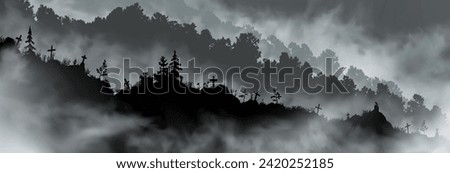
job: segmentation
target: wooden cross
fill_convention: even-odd
[[[84,55],[80,58],[82,58],[82,63],[84,63],[84,61],[88,58],[86,57],[88,56]]]
[[[130,85],[129,81],[125,78],[124,77],[124,81],[125,85],[124,83],[125,90],[129,90],[130,89]]]
[[[271,96],[272,100],[273,101],[277,104],[278,104],[280,99],[281,99],[281,96],[279,92],[275,89],[273,89],[274,93],[274,94],[275,95]]]
[[[57,50],[53,48],[53,44],[50,49],[47,51],[50,52],[50,58],[53,58],[53,52],[54,52]]]
[[[22,40],[22,35],[18,36],[20,37],[16,37],[17,43],[18,45]]]
[[[255,92],[253,93],[254,95],[254,100],[257,101],[257,97],[261,96],[260,95],[259,92]]]
[[[411,125],[407,123],[407,125],[405,127],[407,131],[408,135],[409,133],[409,128]]]
[[[317,114],[319,114],[319,111],[322,110],[321,105],[319,103],[318,106],[314,107],[317,109]]]
[[[215,78],[217,77],[213,76],[212,79],[209,80],[212,84],[213,87],[215,87],[215,83],[219,80]]]

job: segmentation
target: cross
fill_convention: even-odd
[[[407,125],[405,127],[407,131],[408,135],[409,133],[409,128],[411,125],[407,123]]]
[[[212,79],[209,80],[212,84],[213,87],[215,87],[215,83],[218,81],[214,75],[212,78]]]
[[[124,83],[125,90],[129,90],[130,89],[130,85],[129,81],[125,78],[124,79],[125,85]]]
[[[273,97],[272,95],[271,97],[273,101],[274,101],[277,105],[280,99],[281,99],[281,95],[280,94],[277,90],[278,89],[273,89],[274,93]]]
[[[319,111],[322,110],[321,105],[319,103],[318,106],[314,107],[317,109],[317,114],[319,114]]]
[[[254,100],[257,101],[257,97],[261,96],[260,95],[259,92],[255,92],[253,93],[254,95]]]
[[[84,55],[80,58],[82,58],[82,63],[84,63],[84,61],[88,58],[86,57],[88,56]]]
[[[22,35],[18,36],[20,37],[16,37],[17,43],[18,45],[22,40]]]
[[[53,44],[51,47],[52,48],[47,51],[50,52],[50,58],[53,58],[53,52],[54,52],[57,50],[53,48]]]
[[[348,113],[346,115],[348,120],[349,118],[350,120],[350,114]]]

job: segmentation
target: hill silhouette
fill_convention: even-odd
[[[21,95],[17,98],[28,104],[32,103],[48,109],[59,108],[57,116],[50,112],[52,124],[77,124],[75,119],[89,120],[98,116],[96,111],[121,117],[144,122],[133,124],[133,128],[105,137],[94,138],[109,148],[108,152],[187,152],[203,138],[210,139],[203,147],[192,151],[199,152],[246,152],[250,151],[277,152],[414,152],[447,151],[447,141],[438,135],[434,138],[426,137],[428,128],[446,127],[445,116],[439,107],[427,108],[423,97],[417,94],[408,100],[401,96],[401,91],[396,84],[378,79],[370,79],[359,69],[351,68],[345,77],[324,73],[314,73],[310,68],[330,57],[334,60],[331,66],[335,69],[340,67],[336,53],[327,49],[318,57],[313,56],[307,45],[290,44],[291,52],[275,52],[280,55],[277,59],[261,59],[261,40],[253,33],[243,33],[234,38],[213,38],[208,30],[198,31],[194,23],[184,24],[170,20],[168,16],[158,13],[150,17],[144,14],[139,4],[114,9],[108,16],[89,22],[59,16],[50,8],[43,6],[39,7],[35,21],[28,1],[16,0],[16,6],[26,18],[32,27],[16,28],[22,31],[28,30],[28,35],[0,38],[1,64],[18,70],[3,70],[4,75],[20,73],[19,82],[6,80],[4,93]],[[164,52],[181,49],[177,52],[161,54],[147,59],[157,60],[160,55],[173,57],[153,67],[160,70],[155,73],[142,73],[134,84],[127,79],[123,86],[112,86],[107,77],[108,64],[115,61],[109,58],[101,62],[93,61],[101,57],[92,57],[84,52],[76,57],[63,57],[59,55],[59,44],[66,44],[66,36],[73,34],[77,37],[97,38],[84,47],[90,47],[97,41],[120,46],[134,52],[145,52],[149,46],[163,45]],[[255,87],[237,91],[235,86],[220,84],[212,78],[202,84],[182,78],[180,74],[182,70],[179,56],[185,57],[186,53],[198,58],[201,64],[216,65],[223,69],[234,66],[246,67],[253,66],[270,71],[270,66],[279,68],[292,67],[294,74],[283,79],[285,83],[277,84],[274,92],[265,92]],[[279,93],[289,86],[298,86],[293,78],[306,73],[312,85],[321,85],[327,88],[338,89],[333,83],[341,82],[348,93],[319,91],[316,95],[300,92],[292,95]],[[55,125],[47,131],[63,136],[67,127]],[[86,113],[93,117],[81,118],[72,115],[91,109],[96,113]],[[37,47],[44,43],[38,40],[44,40],[50,49],[49,56]],[[116,52],[111,46],[104,49],[94,47],[90,52]],[[83,152],[99,152],[103,149],[86,147]],[[283,44],[275,37],[270,37],[266,42]],[[273,139],[286,140],[290,145],[277,144]],[[238,149],[233,146],[251,143],[249,148]],[[373,110],[361,112],[374,103],[378,102]],[[401,147],[406,143],[416,143],[417,147]],[[257,75],[255,79],[263,82],[263,75]],[[24,106],[32,112],[37,110],[31,106]],[[0,9],[6,9],[6,3],[0,3]],[[274,50],[284,50],[285,48],[275,46]],[[348,120],[342,119],[348,111]],[[161,143],[148,142],[161,139]],[[295,52],[303,56],[291,56]],[[106,123],[94,121],[100,126]],[[170,137],[176,140],[163,140]],[[318,110],[313,108],[318,104]],[[116,130],[112,128],[104,131]]]
[[[379,134],[383,135],[390,134],[394,131],[394,129],[390,122],[388,122],[386,118],[381,112],[375,111],[369,111],[371,112],[366,112],[361,116],[354,116],[348,120],[355,126],[358,126],[363,128],[367,128]]]
[[[286,46],[277,38],[273,36],[263,39],[259,34],[254,32],[237,34],[235,38],[214,38],[208,29],[199,30],[194,23],[180,23],[161,13],[150,15],[145,14],[141,5],[137,3],[127,7],[119,7],[114,9],[105,17],[99,17],[91,22],[87,22],[56,14],[51,8],[42,5],[38,7],[35,16],[29,3],[24,0],[6,0],[0,8],[12,7],[22,17],[25,22],[32,26],[39,37],[36,41],[40,49],[46,50],[53,44],[64,47],[66,51],[57,52],[57,56],[61,62],[63,57],[80,60],[81,55],[87,54],[93,63],[86,64],[86,68],[93,71],[107,56],[112,66],[123,66],[116,63],[124,57],[132,57],[133,61],[141,67],[147,67],[149,62],[156,62],[161,54],[168,54],[175,48],[185,57],[193,57],[203,68],[212,66],[216,66],[225,71],[230,67],[238,67],[245,68],[250,66],[259,67],[269,64],[279,69],[290,67],[294,68],[292,75],[287,75],[284,79],[284,83],[280,82],[272,86],[282,90],[291,86],[300,87],[294,81],[308,66],[323,69],[326,57],[331,57],[333,61],[332,66],[335,71],[340,67],[338,55],[332,50],[323,50],[319,56],[314,55],[308,45],[293,43]],[[302,105],[306,107],[313,107],[319,103],[326,105],[333,105],[337,101],[343,100],[354,107],[335,107],[323,110],[335,119],[348,112],[353,114],[359,113],[361,108],[378,101],[383,108],[388,119],[396,126],[404,126],[407,122],[419,127],[424,119],[431,127],[446,127],[446,117],[439,106],[427,107],[425,97],[423,102],[419,94],[414,98],[404,98],[400,89],[394,82],[366,76],[363,71],[354,67],[350,67],[345,76],[335,76],[325,73],[306,73],[314,75],[311,79],[311,83],[333,88],[332,85],[325,86],[334,82],[341,81],[349,92],[344,94],[340,92],[312,94],[301,92],[294,94],[284,94],[280,101],[289,106]],[[260,91],[260,99],[270,100],[271,94],[257,88],[268,85],[265,83],[260,85],[246,86],[246,81],[236,80],[237,86],[227,86],[233,88],[244,86],[250,91]],[[73,57],[69,57],[65,54],[59,56],[58,53],[74,52],[76,46],[76,53]],[[264,77],[260,73],[254,77],[261,82]],[[269,59],[265,56],[270,52]],[[137,82],[132,79],[126,79],[130,81]],[[265,89],[271,91],[272,87]],[[330,109],[334,112],[326,112]]]
[[[24,73],[31,74],[25,78],[32,83],[39,83],[39,85],[30,85],[20,86],[22,91],[27,92],[27,98],[42,101],[41,91],[49,92],[56,99],[55,106],[65,103],[85,102],[93,105],[105,107],[107,111],[117,112],[125,116],[135,114],[149,120],[150,124],[142,125],[136,129],[102,139],[97,139],[110,148],[109,152],[183,152],[198,135],[211,134],[217,126],[232,125],[233,129],[231,134],[241,136],[261,135],[262,140],[272,134],[255,133],[255,129],[266,128],[274,130],[284,127],[290,129],[290,133],[299,135],[299,140],[312,140],[308,144],[302,143],[295,151],[304,152],[425,152],[436,149],[442,150],[446,142],[439,138],[429,138],[423,135],[408,134],[398,128],[393,127],[380,110],[377,104],[373,110],[352,117],[347,120],[330,120],[318,114],[315,110],[299,107],[287,107],[279,103],[274,102],[269,104],[259,102],[254,96],[240,99],[234,95],[232,90],[223,85],[216,85],[194,86],[183,80],[173,72],[165,72],[164,68],[154,75],[143,74],[136,84],[116,92],[106,88],[110,87],[107,81],[100,76],[96,77],[90,74],[81,64],[64,62],[53,59],[40,58],[39,53],[24,55],[17,50],[15,41],[11,38],[0,40],[1,52],[14,52],[26,65]],[[199,152],[236,152],[245,151],[245,147],[240,150],[236,149],[225,139],[221,137],[213,137],[207,146],[194,151]],[[137,146],[129,140],[130,136],[134,136],[133,140],[144,138],[163,138],[173,130],[176,137],[176,141],[164,141],[174,144],[169,150],[156,147],[154,143],[142,143]],[[421,148],[402,148],[395,144],[404,141],[419,141],[433,147],[428,150]],[[277,151],[287,151],[270,145],[261,150],[266,152]],[[353,145],[359,142],[364,145],[371,143],[377,144],[368,148],[359,148]],[[154,94],[158,89],[169,90],[164,94]],[[84,148],[85,152],[98,152],[99,150],[91,148]],[[12,56],[2,56],[2,61]],[[215,121],[223,122],[215,125]],[[324,135],[325,139],[317,138]],[[309,144],[319,144],[313,147]],[[182,95],[179,91],[186,91]],[[212,129],[204,131],[206,127]]]

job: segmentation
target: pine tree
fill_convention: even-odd
[[[176,51],[174,51],[174,54],[172,59],[171,60],[170,67],[171,71],[170,72],[172,76],[176,79],[180,79],[180,75],[179,71],[181,71],[182,70],[180,61],[177,55]]]
[[[28,39],[24,42],[28,44],[25,48],[25,54],[28,55],[35,55],[34,49],[35,50],[37,49],[34,46],[35,42],[33,41],[32,32],[31,26],[30,25],[27,38]]]
[[[159,67],[160,65],[160,69],[158,73],[158,74],[167,75],[168,69],[167,67],[168,65],[166,58],[163,56],[160,58]]]

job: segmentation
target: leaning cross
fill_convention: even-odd
[[[259,94],[259,92],[254,92],[254,97],[255,95],[254,100],[257,101],[257,98],[262,95]]]
[[[18,36],[20,37],[16,37],[17,43],[17,45],[18,43],[19,45],[22,40],[22,35]]]
[[[407,125],[405,127],[407,131],[408,135],[409,133],[409,128],[411,125],[407,123]]]
[[[319,103],[318,106],[314,107],[317,109],[317,114],[319,114],[319,111],[322,110],[321,105]]]
[[[88,58],[86,57],[88,56],[84,55],[80,58],[82,58],[82,62],[83,62]]]

